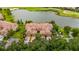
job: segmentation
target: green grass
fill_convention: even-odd
[[[52,8],[53,11],[56,12],[57,15],[64,16],[68,17],[79,18],[79,12],[67,10],[65,10],[57,8]]]
[[[24,7],[19,9],[23,9],[31,11],[47,11],[48,9],[49,8],[39,7]]]

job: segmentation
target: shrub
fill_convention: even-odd
[[[46,51],[47,50],[47,46],[45,46],[49,43],[48,42],[46,39],[41,38],[40,34],[36,34],[36,38],[33,42],[29,43],[29,46],[30,50],[35,51]]]
[[[79,28],[73,28],[72,31],[72,33],[73,31],[72,36],[75,37],[79,35]]]
[[[64,29],[65,33],[68,34],[69,34],[70,30],[71,32],[71,27],[67,26],[65,26]]]
[[[49,49],[49,51],[61,51],[70,50],[68,48],[68,44],[66,40],[62,38],[57,38],[59,39],[53,38],[54,39],[50,40]]]
[[[27,51],[28,49],[28,47],[26,43],[25,45],[23,41],[19,41],[18,43],[14,42],[10,45],[12,46],[7,47],[9,48],[5,50],[9,51]]]
[[[79,51],[79,35],[78,37],[74,37],[71,41],[70,39],[69,45],[69,49],[73,51]]]

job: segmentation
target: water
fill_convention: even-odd
[[[70,17],[59,16],[57,15],[53,12],[49,12],[39,11],[38,12],[34,11],[36,12],[32,11],[23,10],[17,9],[19,10],[13,10],[12,13],[13,17],[14,15],[15,21],[20,20],[22,20],[24,22],[27,20],[32,20],[34,22],[44,22],[51,21],[52,20],[56,22],[56,24],[57,24],[62,27],[67,26],[75,27],[79,27],[79,19],[74,18]]]

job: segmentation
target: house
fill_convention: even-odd
[[[35,39],[35,34],[39,32],[43,37],[51,37],[51,35],[52,34],[51,31],[53,27],[52,24],[49,24],[49,23],[28,23],[25,25],[25,29],[26,29],[26,38],[31,37],[31,39],[28,39],[29,40],[32,42],[32,40],[34,40]],[[27,39],[26,40],[27,40]]]

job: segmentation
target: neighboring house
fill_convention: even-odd
[[[17,28],[19,26],[15,23],[12,23],[4,21],[1,21],[0,19],[0,35],[5,35],[9,32],[7,31],[13,30],[14,32]]]

